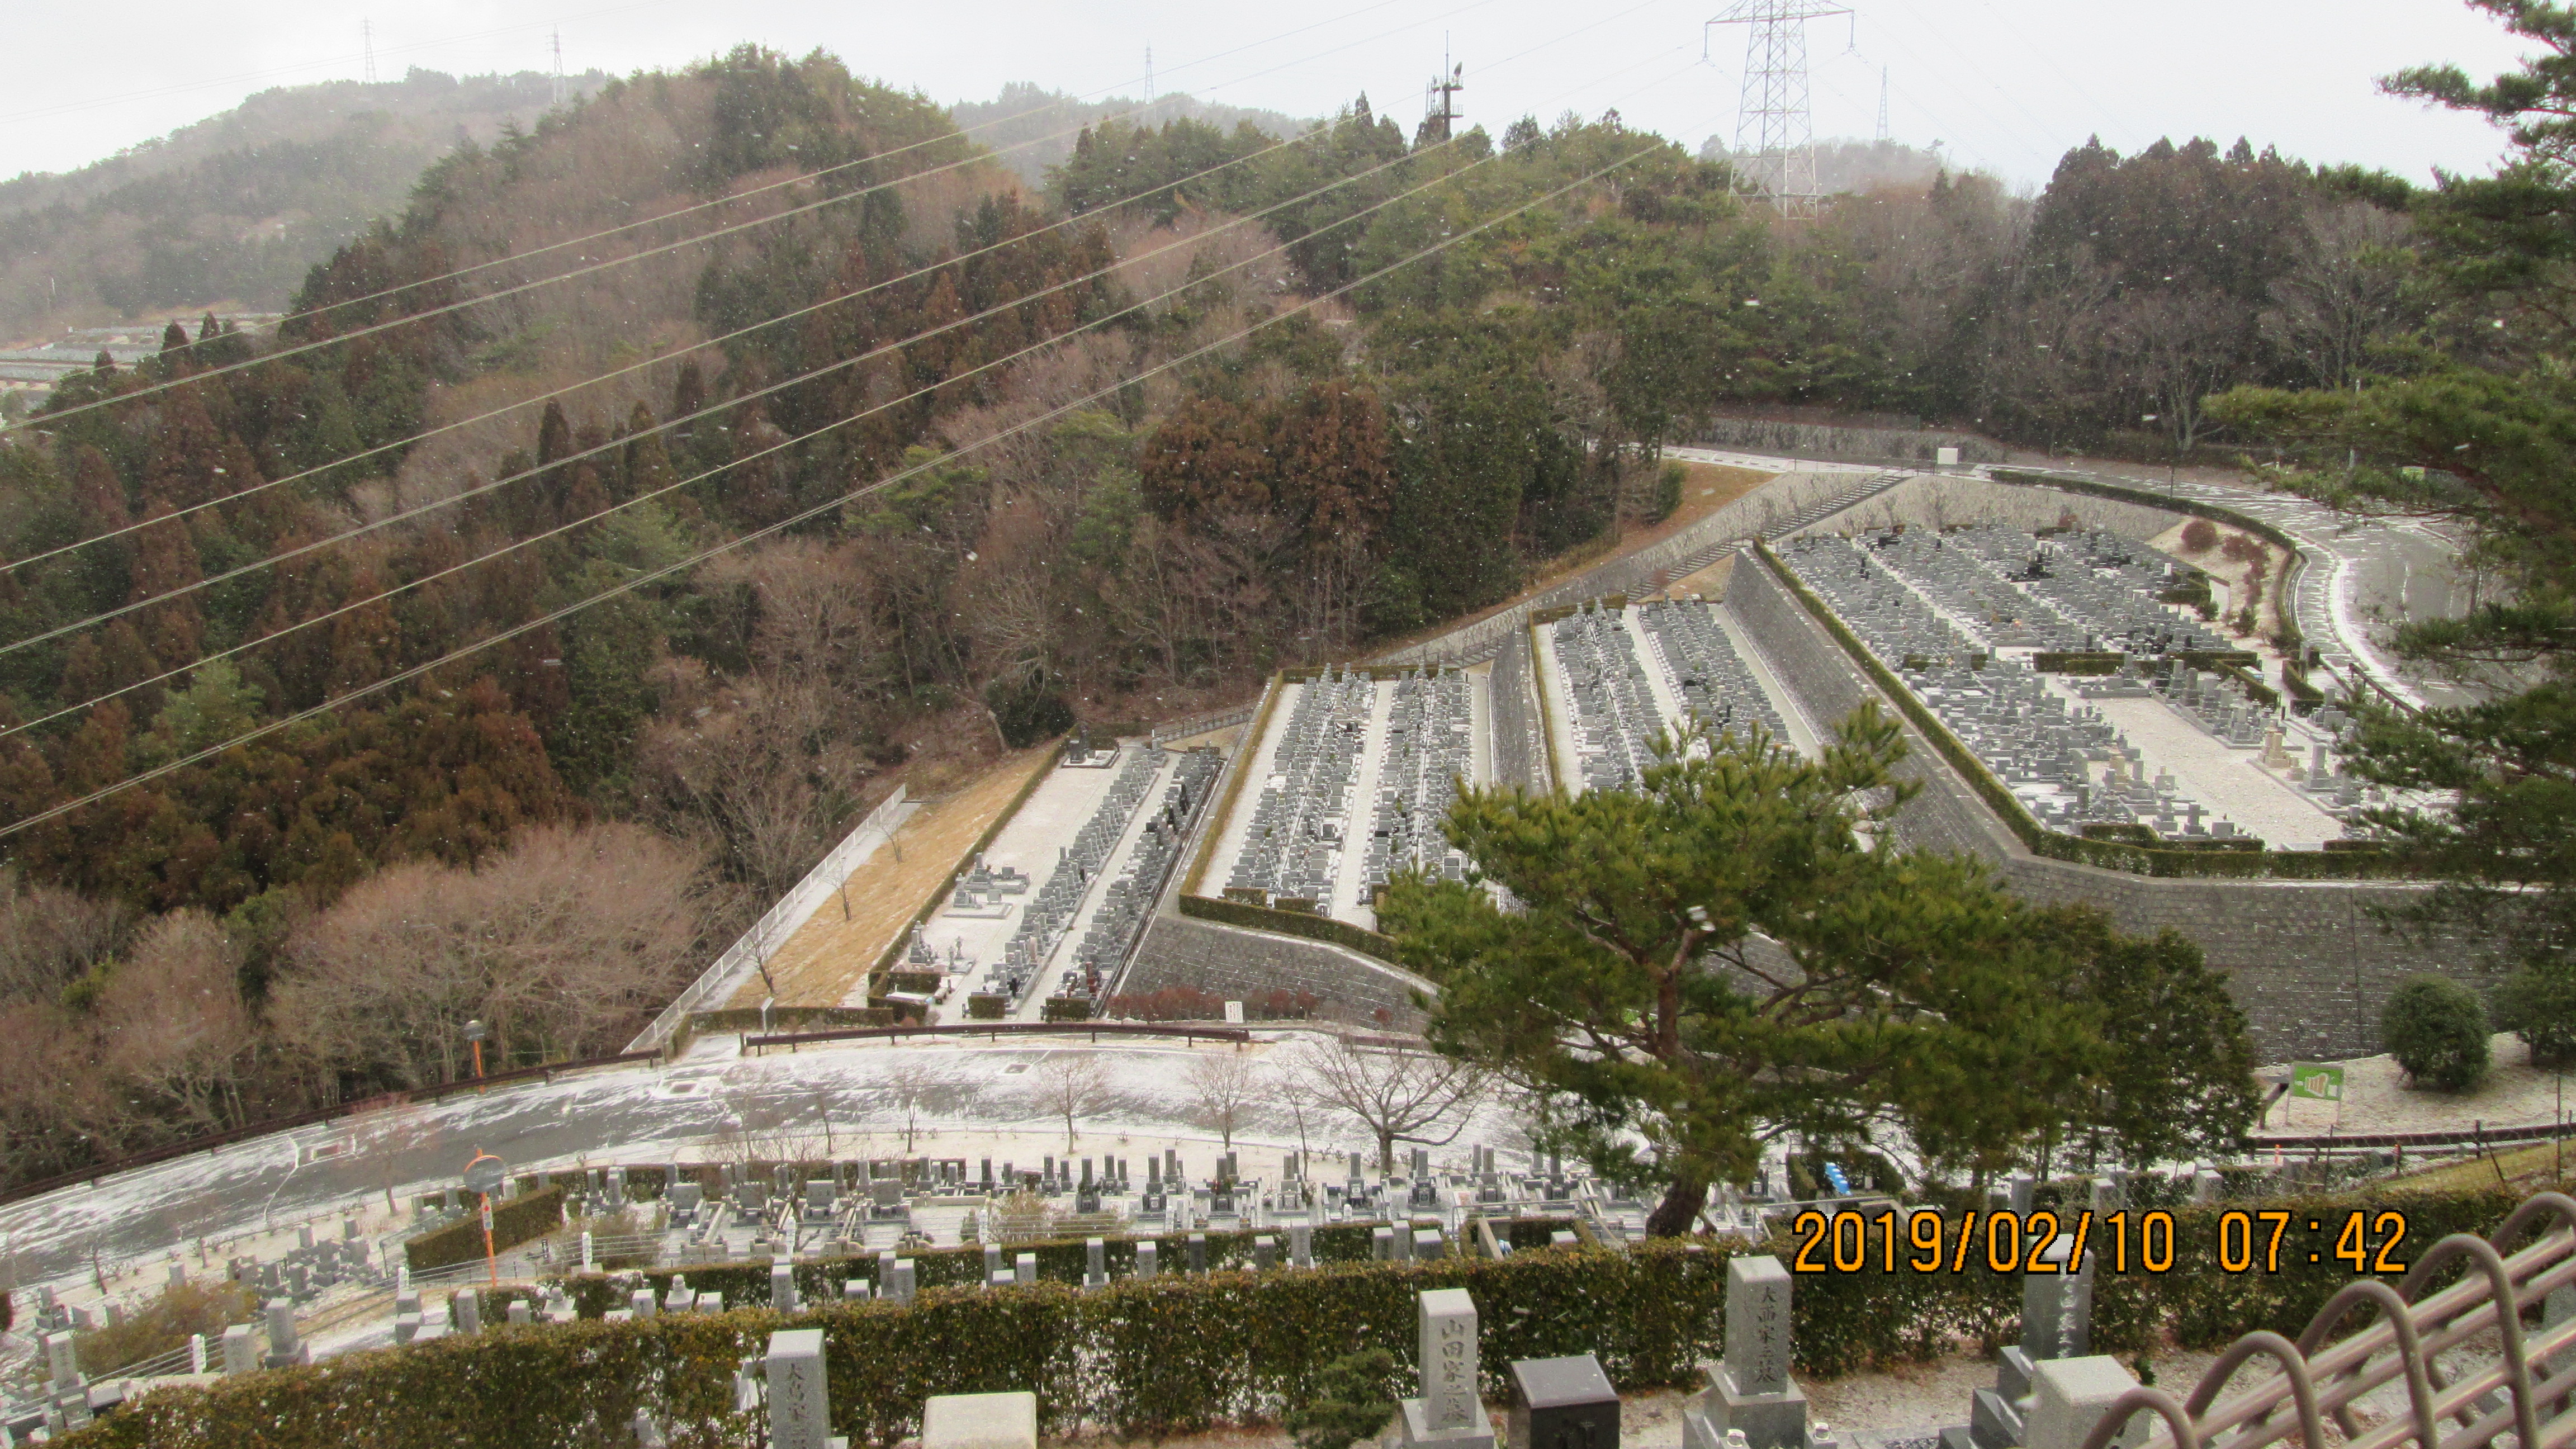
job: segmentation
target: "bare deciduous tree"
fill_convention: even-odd
[[[1202,1128],[1219,1133],[1225,1150],[1232,1151],[1232,1138],[1260,1089],[1260,1076],[1252,1059],[1233,1050],[1195,1057],[1186,1072],[1186,1082],[1192,1096],[1192,1116]]]
[[[1457,1138],[1488,1085],[1484,1074],[1472,1066],[1420,1050],[1357,1046],[1337,1035],[1327,1044],[1309,1047],[1305,1055],[1305,1071],[1322,1100],[1356,1117],[1376,1142],[1381,1172],[1393,1172],[1393,1147],[1398,1141],[1440,1146]]]
[[[526,832],[508,853],[469,871],[416,862],[394,866],[363,882],[288,940],[270,1000],[273,1035],[313,1076],[326,1101],[342,1073],[420,1085],[451,1079],[464,1069],[462,1026],[473,1017],[490,1026],[487,1061],[585,1056],[620,1046],[698,966],[703,945],[693,897],[699,862],[681,847],[638,826],[615,824],[582,829],[545,828]]]
[[[1108,1096],[1108,1072],[1103,1062],[1087,1053],[1068,1051],[1051,1052],[1033,1073],[1040,1101],[1048,1115],[1062,1118],[1065,1128],[1067,1153],[1074,1150],[1078,1121],[1105,1106]]]

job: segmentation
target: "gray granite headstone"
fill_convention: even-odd
[[[1158,1244],[1151,1240],[1138,1242],[1135,1251],[1135,1277],[1149,1280],[1157,1275],[1159,1254]]]
[[[800,1308],[799,1298],[792,1265],[785,1263],[774,1263],[771,1272],[772,1308],[779,1313],[794,1313]]]
[[[252,1372],[259,1367],[259,1355],[254,1326],[246,1323],[229,1326],[222,1336],[223,1372],[228,1375]]]
[[[2025,1273],[2020,1349],[2032,1361],[2087,1357],[2089,1350],[2089,1314],[2093,1287],[2094,1255],[2088,1251],[2080,1264],[2068,1265],[2074,1240],[2070,1235],[2060,1236],[2035,1254],[2037,1259],[2058,1265],[2058,1271]]]
[[[1775,1256],[1737,1257],[1729,1261],[1725,1314],[1725,1362],[1733,1387],[1744,1395],[1775,1394],[1787,1388],[1791,1340],[1790,1319],[1791,1276]]]
[[[1437,1444],[1466,1449],[1489,1449],[1494,1440],[1479,1394],[1477,1371],[1477,1310],[1467,1290],[1454,1288],[1423,1291],[1418,1297],[1419,1327],[1418,1356],[1421,1397],[1405,1399],[1400,1405],[1401,1437],[1405,1445]]]
[[[830,1434],[824,1359],[824,1335],[821,1329],[779,1330],[771,1334],[767,1353],[768,1407],[772,1449],[826,1449]]]

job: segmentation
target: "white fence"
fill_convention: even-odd
[[[727,949],[628,1046],[630,1053],[658,1049],[668,1042],[688,1016],[733,990],[832,896],[849,873],[892,834],[901,817],[907,796],[901,785]]]

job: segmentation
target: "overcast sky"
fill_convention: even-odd
[[[264,87],[361,76],[360,20],[372,19],[379,75],[391,79],[412,65],[458,73],[547,68],[549,35],[560,27],[567,70],[671,67],[748,40],[793,52],[827,47],[859,71],[946,101],[987,97],[1015,79],[1082,94],[1140,94],[1149,45],[1158,89],[1306,115],[1322,114],[1364,89],[1378,109],[1412,126],[1444,48],[1466,68],[1463,110],[1493,131],[1516,116],[1618,108],[1629,121],[1690,142],[1734,134],[1745,27],[1716,27],[1702,63],[1702,24],[1729,0],[1595,0],[1579,8],[1543,0],[1320,0],[1310,11],[1155,0],[1106,5],[967,0],[942,4],[822,3],[818,0],[570,0],[553,10],[508,0],[370,7],[333,0],[265,0],[258,4],[131,0],[109,12],[76,5],[17,6],[0,63],[0,174],[72,168],[229,107]],[[2245,137],[2306,159],[2380,166],[2414,177],[2490,166],[2502,147],[2491,127],[2377,95],[2373,78],[2405,64],[2449,59],[2485,75],[2515,57],[2498,28],[2456,0],[2169,0],[2154,8],[2046,0],[1856,0],[1859,14],[1808,21],[1816,135],[1872,135],[1885,71],[1892,135],[2036,187],[2066,148],[2095,133],[2125,153],[2163,136]]]

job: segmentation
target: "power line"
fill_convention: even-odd
[[[633,263],[896,187],[903,183],[980,164],[984,156],[970,157],[647,249],[311,341],[286,346],[241,363],[221,365],[196,376],[202,380],[346,342]],[[321,317],[332,311],[424,291],[492,269],[604,240],[644,227],[658,225],[936,145],[960,141],[978,132],[1086,99],[1074,97],[1042,107],[750,189],[710,201],[332,303],[296,315],[298,321]],[[17,426],[64,419],[162,392],[178,383],[164,382],[66,408],[56,408]],[[1374,4],[1189,63],[1184,69],[1401,2],[1378,0]],[[1330,48],[1208,88],[1217,91],[1411,28],[1403,26]],[[1000,156],[1075,134],[1089,123],[1014,143],[993,153]],[[1445,14],[1454,15],[1497,0],[1468,0]],[[1137,116],[1142,108],[1130,108],[1119,117]]]
[[[553,611],[278,720],[265,724],[1,827],[2,840],[133,788],[214,758],[230,750],[430,673],[492,646],[554,624],[592,606],[700,565],[712,558],[817,518],[857,498],[906,480],[954,458],[1057,419],[1211,353],[1440,252],[1630,164],[1667,144],[1660,139],[1570,182],[1355,279],[1120,382],[1001,429],[936,460],[908,468],[736,538],[645,573]]]
[[[288,627],[112,689],[94,697],[0,729],[0,737],[38,728],[134,691],[170,681],[203,665],[225,659],[461,572],[699,482],[703,482],[751,462],[990,371],[997,370],[1062,342],[1065,338],[1095,328],[1265,258],[1284,253],[1290,244],[1282,243],[1218,269],[1205,277],[1188,279],[1163,293],[923,388],[875,404],[816,429],[556,527],[511,542],[489,552],[296,622]],[[1110,272],[1183,246],[1195,246],[1209,236],[1404,163],[1408,158],[1397,158],[1232,221],[1220,228],[1054,286],[815,370],[727,402],[723,407],[735,406],[901,350],[947,331],[1011,311],[1039,297],[1098,278]],[[307,544],[143,600],[133,601],[79,622],[0,648],[2,654],[175,599],[252,571],[313,553],[359,534],[390,526],[492,491],[509,479],[482,485],[417,508],[398,513],[327,540]],[[1501,156],[1496,152],[1362,208],[1309,234],[1316,237],[1448,182]],[[523,478],[627,445],[632,435],[513,477]],[[1604,80],[1639,68],[1632,65]]]
[[[140,520],[11,561],[4,566],[11,570],[29,567],[95,544],[120,538],[210,509],[217,508],[385,454],[414,447],[422,442],[630,375],[671,364],[671,358],[651,358],[525,398],[321,464],[175,510],[158,518]],[[693,350],[719,346],[762,330],[804,317],[1005,249],[1054,230],[1097,218],[1097,213],[1066,217],[1036,230],[809,305],[699,342]],[[543,472],[544,468],[531,468],[457,495],[308,544],[307,551],[351,538]],[[165,593],[35,635],[0,645],[0,656],[174,596]],[[684,415],[676,414],[658,421],[650,431],[657,432],[718,413],[816,376],[809,374]],[[1258,151],[1230,159],[1167,183],[1175,187],[1269,155],[1325,133],[1311,132],[1304,136],[1276,141]],[[1641,0],[1640,4],[1515,53],[1495,63],[1497,70],[1546,50],[1575,35],[1644,8],[1654,0]],[[554,460],[557,464],[573,462],[622,446],[626,439]],[[240,566],[220,577],[229,579],[282,560],[281,554]],[[207,372],[170,380],[166,388],[211,380],[217,373]],[[1610,73],[1594,84],[1619,78],[1652,61],[1648,60]],[[48,414],[34,421],[40,424],[56,420],[65,414]],[[106,402],[123,402],[141,394],[125,394]],[[1353,178],[1346,178],[1307,194],[1312,195]],[[1114,204],[1123,206],[1144,198],[1140,196]],[[253,362],[272,360],[278,354],[266,354]],[[199,588],[222,579],[200,581]],[[1291,205],[1302,197],[1273,205]]]

